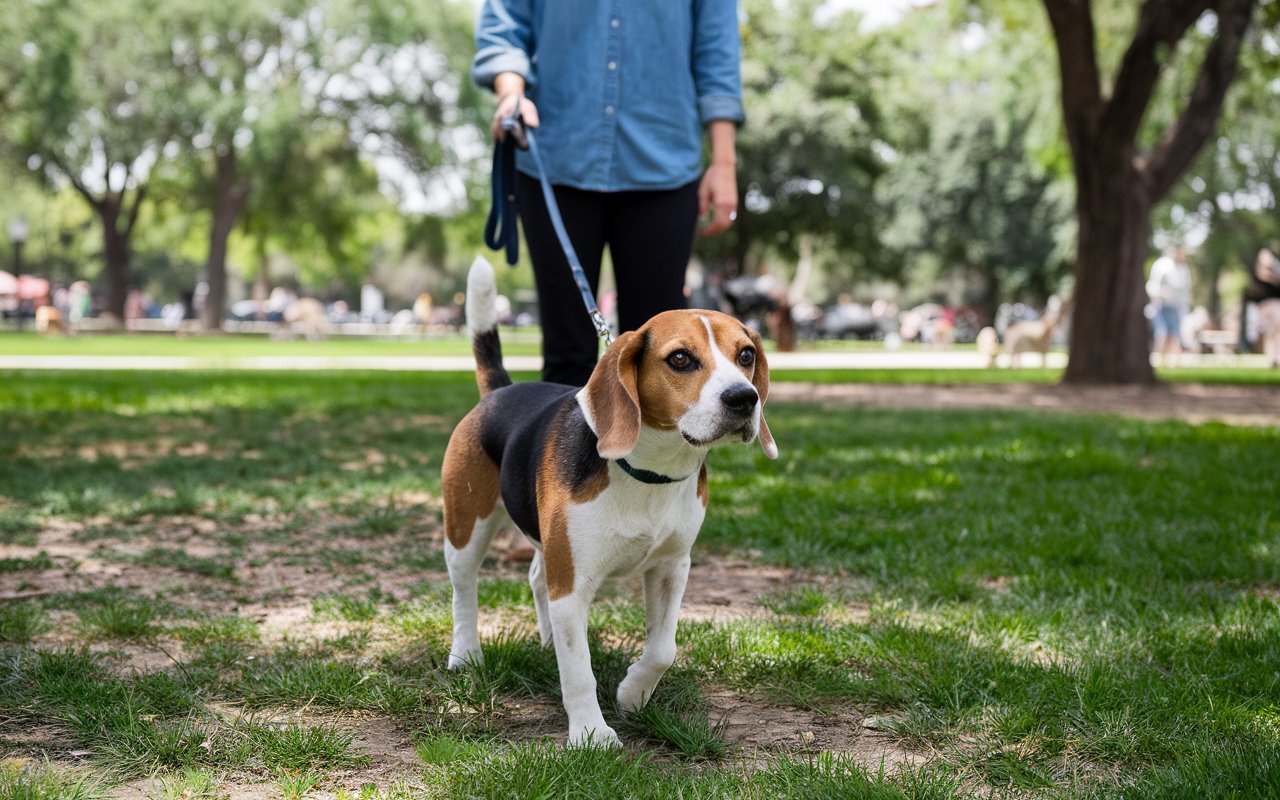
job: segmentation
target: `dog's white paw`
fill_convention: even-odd
[[[478,648],[457,652],[450,653],[447,664],[448,670],[459,670],[483,663],[483,656],[482,651]]]
[[[608,726],[603,724],[598,726],[583,726],[575,729],[571,728],[567,744],[570,748],[621,748],[621,742],[614,730]]]
[[[645,682],[629,676],[620,683],[617,692],[617,703],[620,710],[630,713],[638,711],[644,707],[652,695],[654,687],[641,685]]]

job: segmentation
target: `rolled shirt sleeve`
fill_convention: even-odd
[[[531,0],[485,0],[482,7],[476,35],[476,51],[471,70],[473,80],[481,87],[492,89],[497,76],[505,72],[517,73],[524,78],[527,86],[534,85],[534,76],[531,66],[530,54],[534,51],[535,45],[531,17]]]
[[[699,118],[703,125],[715,120],[729,120],[739,125],[743,124],[745,117],[741,96],[740,59],[740,39],[736,0],[694,0],[694,33],[692,66],[697,96]]]

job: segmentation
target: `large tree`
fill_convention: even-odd
[[[15,83],[5,90],[6,113],[0,125],[20,158],[56,183],[69,183],[93,210],[101,226],[106,309],[122,320],[129,285],[133,235],[146,194],[149,174],[171,133],[166,121],[173,100],[172,85],[167,82],[153,22],[156,10],[154,0],[122,0],[110,3],[95,3],[84,0],[49,0],[12,16],[7,9],[0,26],[10,28],[0,39],[21,41],[22,64]]]
[[[1077,195],[1078,236],[1074,313],[1070,344],[1070,360],[1064,380],[1069,383],[1150,383],[1156,380],[1148,356],[1144,267],[1151,239],[1153,206],[1170,192],[1211,135],[1236,72],[1237,60],[1259,0],[1144,0],[1137,12],[1137,20],[1108,92],[1103,89],[1092,0],[1043,0],[1057,45],[1065,126],[1073,158]],[[1163,73],[1185,36],[1194,29],[1212,39],[1198,65],[1193,88],[1181,112],[1152,147],[1141,147],[1139,134]]]

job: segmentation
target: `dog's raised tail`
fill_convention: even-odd
[[[496,282],[493,268],[483,257],[477,256],[468,273],[465,312],[467,327],[471,337],[473,353],[476,363],[476,378],[482,397],[495,390],[511,384],[511,379],[504,366],[497,327]]]

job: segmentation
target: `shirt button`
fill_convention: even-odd
[[[611,27],[616,29],[620,27],[620,19],[615,18],[610,21]]]
[[[612,115],[616,109],[611,105],[605,106],[605,111],[606,115]]]
[[[607,66],[610,71],[616,70],[617,66],[616,61],[610,61]]]

